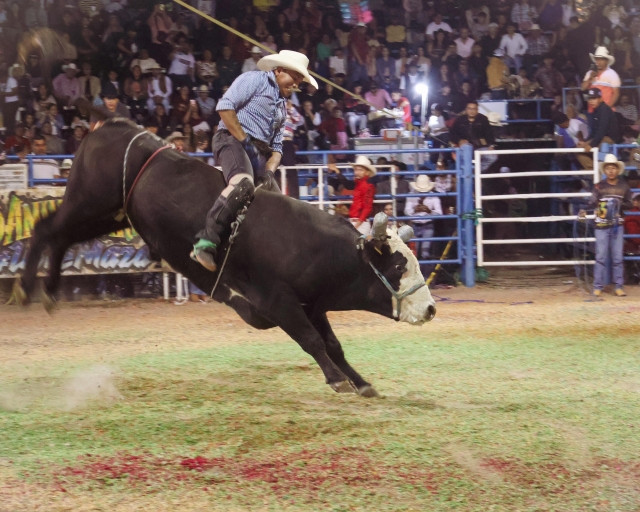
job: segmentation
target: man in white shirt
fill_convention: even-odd
[[[244,61],[242,68],[242,73],[253,71],[257,71],[257,63],[262,57],[262,52],[260,48],[256,46],[254,46],[251,51],[251,56]]]
[[[461,58],[466,59],[470,57],[472,52],[472,48],[475,42],[473,39],[469,37],[469,29],[463,26],[460,30],[460,37],[455,40],[457,51],[457,53]]]
[[[346,65],[346,60],[343,48],[339,47],[334,50],[334,55],[330,57],[329,62],[330,73],[331,77],[335,77],[335,75],[341,73],[345,75],[347,74]]]
[[[60,178],[60,169],[58,164],[55,160],[49,159],[33,159],[33,179],[56,179]],[[36,135],[32,143],[33,155],[46,155],[46,148],[47,144],[44,135]],[[36,185],[36,187],[45,187],[50,185],[42,184],[44,185]]]
[[[424,216],[443,215],[441,202],[439,197],[411,197],[407,198],[404,212],[406,216],[415,216],[422,217]],[[432,238],[434,235],[434,228],[432,219],[428,218],[423,220],[413,220],[412,222],[416,238]],[[411,189],[411,193],[426,193],[430,192],[434,189],[435,185],[431,180],[428,175],[418,175],[415,182],[410,183]],[[431,241],[424,241],[419,243],[418,254],[418,260],[426,260],[430,259],[430,253]]]
[[[517,75],[522,65],[522,57],[526,52],[528,48],[528,44],[522,34],[516,32],[516,25],[510,22],[507,26],[507,33],[502,38],[499,46],[505,53],[505,62],[512,68],[514,68]]]
[[[443,30],[451,35],[452,31],[451,27],[447,22],[443,22],[443,18],[441,14],[437,13],[434,17],[434,21],[433,21],[427,26],[426,31],[427,38],[430,40],[434,40],[434,33],[439,30]]]
[[[189,44],[186,37],[182,34],[177,36],[176,45],[176,49],[173,54],[173,58],[169,69],[168,74],[174,86],[179,87],[183,86],[192,87],[195,82],[195,59],[190,50]]]

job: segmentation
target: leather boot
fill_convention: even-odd
[[[214,272],[218,269],[215,261],[217,250],[225,239],[231,235],[231,226],[240,211],[252,201],[254,190],[254,186],[249,179],[245,178],[236,185],[226,196],[221,194],[216,201],[207,216],[205,229],[201,230],[196,236],[199,240],[194,246],[191,256],[208,270]]]

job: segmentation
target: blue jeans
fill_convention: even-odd
[[[352,84],[359,82],[363,84],[367,84],[369,80],[368,79],[367,68],[365,64],[359,64],[357,60],[352,60],[349,65],[350,69],[350,79]]]
[[[594,271],[594,289],[603,290],[606,271],[606,261],[608,256],[610,256],[612,271],[612,279],[616,289],[621,289],[624,284],[623,249],[623,237],[624,231],[622,226],[602,229],[595,229],[596,245],[596,261]]]

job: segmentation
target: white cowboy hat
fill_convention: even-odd
[[[199,92],[205,92],[209,93],[209,89],[207,85],[202,85],[196,90]]]
[[[257,62],[257,68],[262,71],[270,71],[280,67],[293,70],[304,76],[303,80],[318,89],[318,85],[315,79],[310,75],[308,70],[309,60],[304,54],[298,52],[287,50],[282,50],[279,53],[265,56]]]
[[[428,175],[418,175],[415,182],[410,182],[410,186],[417,192],[425,192],[423,193],[430,192],[435,187],[435,183],[430,179]]]
[[[262,54],[262,50],[257,46],[253,46],[250,53],[255,54]]]
[[[187,137],[180,132],[179,131],[175,131],[169,135],[166,139],[166,142],[170,143],[174,141],[174,140],[178,140],[182,139],[183,140],[187,138]]]
[[[70,63],[70,64],[62,66],[62,71],[66,71],[68,69],[72,69],[77,72],[78,70],[78,68],[75,63]]]
[[[541,30],[540,26],[537,24],[533,24],[530,29],[530,31],[539,30]]]
[[[599,46],[593,54],[590,53],[589,56],[594,63],[596,58],[605,58],[609,60],[609,66],[612,66],[615,62],[615,57],[609,54],[609,52],[607,48],[603,46]]]
[[[155,69],[159,69],[162,70],[163,68],[159,65],[155,59],[146,59],[145,61],[141,63],[141,71],[144,75],[145,74]]]
[[[501,116],[499,112],[489,112],[487,115],[490,125],[495,126],[504,126],[505,124],[501,122]]]
[[[206,121],[202,121],[202,122],[194,126],[193,125],[193,129],[194,133],[205,132],[211,132],[211,127]]]
[[[366,169],[370,171],[372,176],[374,176],[378,173],[376,169],[371,162],[366,156],[361,155],[356,158],[356,159],[353,165],[354,167],[357,166],[365,167]]]
[[[72,167],[72,163],[73,163],[71,159],[64,159],[61,164],[60,168],[63,169],[69,169]]]
[[[606,154],[604,161],[600,163],[600,170],[603,175],[604,173],[605,166],[610,165],[617,165],[618,169],[618,173],[619,175],[624,173],[624,166],[625,168],[624,162],[618,160],[614,154]]]
[[[505,55],[504,50],[500,49],[502,48],[498,48],[494,51],[493,56],[500,58],[504,57]]]
[[[9,76],[13,77],[14,75],[14,71],[19,69],[23,71],[23,75],[25,70],[24,68],[25,67],[18,63],[14,63],[13,65],[9,67],[8,72]]]

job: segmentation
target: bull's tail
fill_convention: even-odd
[[[18,56],[20,64],[26,64],[29,55],[35,53],[41,55],[41,63],[43,74],[50,80],[50,70],[56,62],[60,60],[65,51],[67,44],[60,33],[48,28],[37,28],[29,31],[23,36],[18,45]]]

